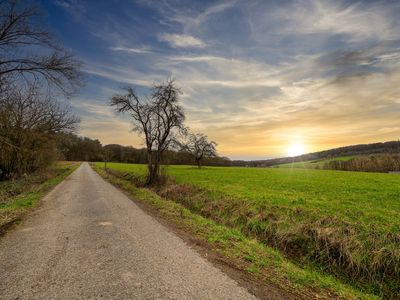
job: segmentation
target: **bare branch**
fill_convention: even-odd
[[[52,34],[33,25],[32,19],[40,16],[39,8],[33,6],[27,7],[21,7],[20,2],[16,0],[8,0],[0,2],[0,84],[6,81],[11,82],[22,81],[28,84],[38,79],[42,79],[46,82],[48,86],[53,86],[67,96],[72,94],[82,85],[83,79],[83,74],[79,71],[81,63],[63,49],[55,40]],[[37,49],[38,54],[32,54],[32,49]]]
[[[148,157],[149,174],[148,179],[148,184],[152,184],[158,180],[159,172],[159,167],[164,151],[168,149],[175,139],[177,134],[185,129],[183,123],[185,118],[183,110],[179,104],[179,96],[181,92],[176,86],[173,80],[167,80],[166,82],[153,86],[151,97],[147,98],[139,98],[133,88],[126,88],[127,93],[123,95],[118,94],[111,97],[110,105],[115,108],[117,113],[129,113],[132,119],[135,131],[144,136]]]
[[[217,157],[216,145],[218,144],[213,141],[209,141],[207,136],[203,134],[199,133],[195,134],[190,132],[187,137],[187,141],[180,143],[181,150],[190,153],[194,158],[199,168],[201,167],[201,161],[205,158]]]

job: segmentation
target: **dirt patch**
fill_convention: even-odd
[[[21,217],[19,217],[14,219],[13,219],[8,222],[4,223],[0,225],[0,237],[6,234],[8,231],[9,230],[21,222]]]

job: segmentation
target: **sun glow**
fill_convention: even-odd
[[[305,153],[306,152],[306,148],[302,143],[296,142],[297,143],[293,143],[288,146],[287,151],[288,156],[292,157],[295,156],[301,155]]]

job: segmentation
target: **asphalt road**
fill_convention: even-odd
[[[0,299],[189,299],[256,299],[252,295],[192,249],[177,236],[144,212],[122,193],[94,172],[87,163],[83,163],[75,172],[43,199],[42,205],[21,224],[0,239]]]

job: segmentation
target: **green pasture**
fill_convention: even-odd
[[[340,161],[347,161],[355,157],[353,156],[342,156],[344,157],[339,157],[324,159],[307,161],[295,162],[276,165],[272,166],[274,168],[292,168],[311,169],[323,169],[325,164],[330,162],[333,161],[339,160]]]

